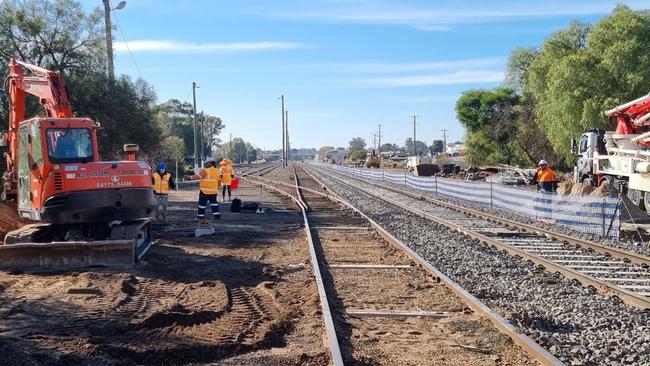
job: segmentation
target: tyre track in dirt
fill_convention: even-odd
[[[264,216],[249,216],[242,226],[238,220],[244,216],[225,216],[215,237],[194,238],[181,235],[173,230],[159,234],[160,243],[153,247],[143,262],[130,270],[97,269],[84,272],[16,273],[0,273],[0,349],[7,357],[2,360],[11,364],[110,365],[136,364],[153,365],[164,364],[173,365],[221,362],[236,356],[240,364],[251,364],[262,355],[268,364],[327,364],[327,355],[320,339],[317,305],[312,298],[314,289],[303,284],[311,277],[304,265],[307,255],[293,246],[302,245],[302,239],[290,227],[298,219],[290,214],[271,214]],[[195,191],[178,192],[176,210],[170,210],[170,221],[166,227],[182,229],[194,224],[188,217],[195,207]],[[253,236],[243,235],[241,227],[252,227]],[[285,349],[281,355],[273,354],[270,349]],[[281,201],[273,203],[280,208],[285,204]],[[265,199],[273,200],[267,193]]]

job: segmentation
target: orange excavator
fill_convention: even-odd
[[[3,199],[16,199],[19,217],[35,222],[5,235],[4,245],[0,245],[0,268],[18,270],[75,268],[91,266],[128,266],[140,259],[151,245],[151,219],[156,208],[156,202],[151,187],[150,168],[146,163],[136,161],[137,145],[129,144],[123,147],[129,158],[124,161],[100,161],[96,130],[99,126],[88,118],[78,118],[73,115],[60,73],[11,59],[9,66],[9,74],[5,85],[10,104],[8,130],[3,132],[0,138],[0,144],[5,150],[6,165],[3,174]],[[35,96],[45,112],[45,117],[25,119],[27,93]]]

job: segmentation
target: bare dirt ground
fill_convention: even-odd
[[[264,215],[251,212],[229,213],[229,203],[221,206],[223,219],[216,223],[216,235],[196,239],[192,236],[198,191],[192,187],[172,193],[167,224],[156,224],[156,236],[159,240],[142,261],[129,270],[95,269],[91,270],[43,273],[0,273],[0,360],[7,365],[137,365],[225,364],[230,365],[262,364],[269,365],[328,364],[329,356],[323,345],[322,318],[300,219],[295,213],[274,212],[271,207],[294,210],[289,202],[264,191],[261,199],[270,207]],[[245,201],[258,201],[259,189],[245,184],[235,193]]]
[[[8,201],[0,204],[0,237],[4,238],[7,233],[14,230],[18,229],[23,226],[27,224],[27,222],[19,217],[17,211],[17,205],[15,201]]]

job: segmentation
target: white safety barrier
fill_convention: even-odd
[[[620,216],[621,198],[616,196],[590,196],[572,195],[568,196],[538,192],[533,190],[505,186],[493,183],[483,182],[464,181],[439,177],[418,177],[405,173],[391,173],[378,169],[361,169],[329,164],[317,164],[322,167],[326,167],[348,175],[370,180],[374,182],[386,182],[418,190],[433,196],[450,197],[482,204],[488,206],[508,210],[544,222],[567,226],[579,232],[601,235],[615,240],[619,240],[620,228]]]

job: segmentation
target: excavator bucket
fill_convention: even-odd
[[[71,269],[100,266],[117,267],[128,267],[134,265],[137,257],[136,248],[136,240],[109,240],[105,241],[83,242],[24,243],[5,245],[0,245],[0,270],[16,270],[27,271],[61,269]]]

